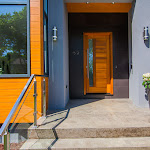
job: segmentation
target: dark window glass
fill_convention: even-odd
[[[47,36],[48,38],[47,31],[48,33],[47,28],[47,19],[45,15],[44,17],[44,66],[45,74],[48,74],[48,43],[47,38],[48,40]]]
[[[43,12],[44,16],[43,19],[44,17],[44,22],[43,20],[44,24],[44,28],[43,26],[44,30],[44,73],[47,74],[49,73],[48,64],[48,21],[47,10],[48,8],[47,7],[48,1],[46,0],[42,1],[44,2],[44,6],[43,4],[44,8],[43,10],[45,11]]]
[[[27,9],[26,5],[0,5],[0,74],[27,74]]]
[[[89,44],[89,60],[88,58],[89,62],[89,83],[90,87],[93,87],[93,39],[90,39],[88,40]]]
[[[47,7],[48,5],[46,4],[48,4],[47,0],[44,0],[44,11],[47,15],[47,9],[48,11]]]

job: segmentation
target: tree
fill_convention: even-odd
[[[3,14],[0,15],[0,68],[2,68],[2,73],[5,74],[26,74],[27,72],[27,8],[25,7],[24,6],[22,10],[17,12],[15,11],[14,10],[13,14],[9,13]]]

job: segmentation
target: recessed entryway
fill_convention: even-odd
[[[108,97],[115,98],[129,98],[129,70],[128,47],[128,13],[69,13],[69,19],[68,17],[69,25],[69,65],[70,97],[71,99],[88,98],[103,98]],[[112,53],[109,58],[110,62],[110,65],[108,65],[111,69],[113,77],[111,77],[112,84],[108,84],[111,90],[103,89],[103,91],[97,90],[99,91],[88,91],[86,86],[84,83],[84,69],[86,65],[84,65],[84,33],[112,33]],[[93,84],[95,84],[95,81],[93,77]],[[106,83],[101,85],[106,87]],[[110,83],[110,80],[107,82]],[[85,53],[85,57],[87,57],[86,55]],[[112,55],[112,59],[110,58]],[[110,73],[109,75],[108,77],[110,77]],[[108,96],[106,96],[106,92]],[[104,82],[104,80],[101,81]],[[111,43],[110,46],[111,48]]]

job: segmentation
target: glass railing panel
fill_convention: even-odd
[[[34,115],[33,117],[34,109],[34,96],[33,98],[34,90],[34,82],[33,80],[25,95],[23,99],[19,105],[14,116],[11,121],[11,123],[8,129],[9,129],[10,137],[10,149],[19,149],[24,143],[28,138],[28,132],[27,132],[29,127],[33,124],[34,120]]]

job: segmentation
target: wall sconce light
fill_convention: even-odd
[[[149,28],[148,27],[144,27],[144,31],[143,38],[144,36],[144,41],[148,41],[149,39]]]
[[[53,31],[53,41],[57,41],[57,30],[56,26],[54,26]]]

